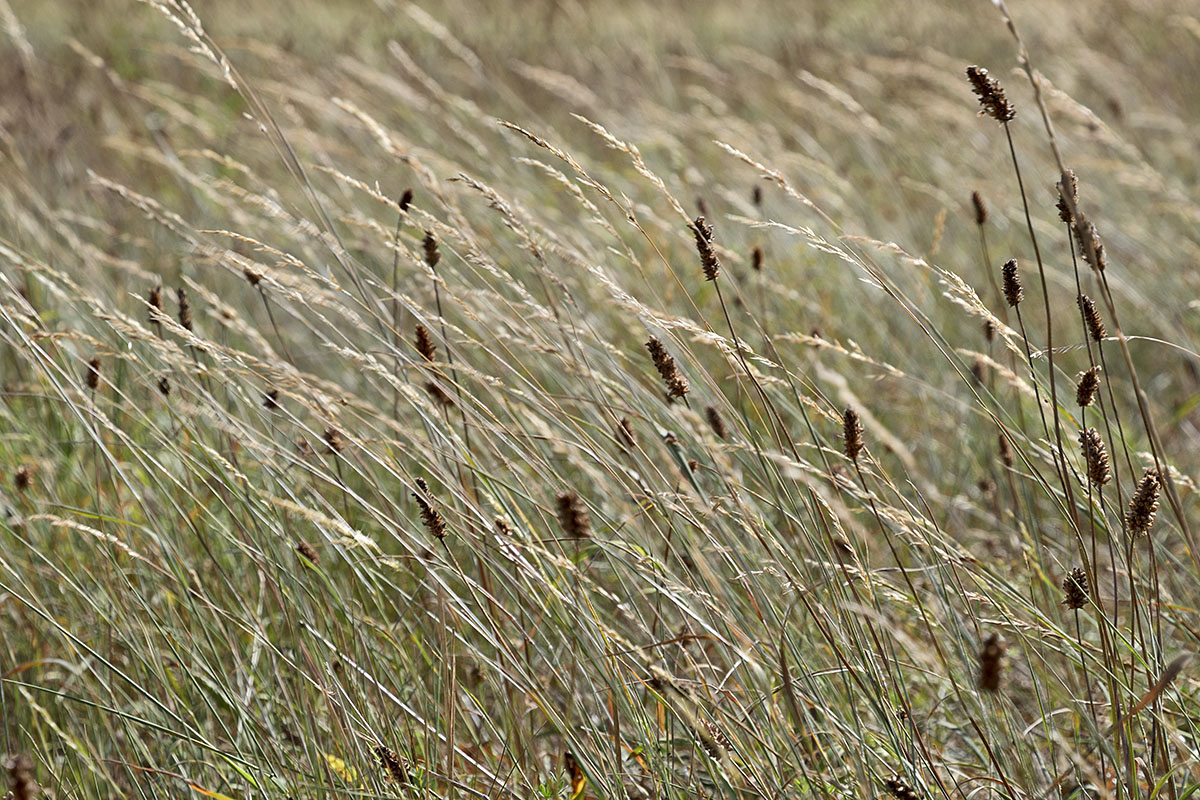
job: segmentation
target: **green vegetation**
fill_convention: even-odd
[[[1010,25],[1002,3],[750,2],[208,2],[104,0],[90,5],[0,0],[0,58],[9,77],[0,118],[0,796],[31,797],[387,798],[1091,798],[1186,800],[1200,785],[1200,614],[1196,476],[1200,473],[1200,199],[1196,147],[1200,14],[1190,2],[1014,3]]]

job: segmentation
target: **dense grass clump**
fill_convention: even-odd
[[[1200,97],[1185,54],[1200,45],[1200,17],[1187,4],[1114,2],[1095,15],[1066,2],[973,4],[637,2],[257,3],[105,0],[72,15],[49,3],[0,2],[9,87],[0,128],[0,797],[60,797],[897,798],[1188,798],[1200,785],[1200,680],[1189,658],[1200,642],[1200,562],[1195,535],[1200,343],[1195,137]]]

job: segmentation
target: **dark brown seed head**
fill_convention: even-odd
[[[1094,428],[1088,428],[1080,431],[1080,441],[1082,453],[1087,469],[1088,479],[1093,486],[1101,487],[1107,484],[1111,478],[1109,466],[1109,458],[1103,441],[1098,431]]]
[[[843,414],[843,426],[844,454],[852,461],[856,461],[864,446],[863,439],[863,427],[858,413],[851,407],[847,407]]]
[[[315,565],[319,563],[319,554],[313,546],[307,542],[301,541],[296,546],[296,550],[298,554],[311,564]]]
[[[980,192],[976,189],[972,194],[971,198],[974,211],[975,219],[977,225],[982,226],[987,222],[988,216],[988,208]]]
[[[1078,209],[1078,181],[1075,173],[1069,168],[1062,173],[1062,177],[1057,185],[1057,189],[1059,197],[1057,203],[1060,219],[1068,225],[1075,221],[1071,208]],[[1067,203],[1068,197],[1071,202]]]
[[[432,504],[428,486],[424,478],[417,478],[415,482],[418,489],[412,493],[418,504],[424,526],[438,539],[445,539],[447,524],[440,512]]]
[[[719,274],[720,264],[713,246],[713,232],[711,227],[707,225],[704,216],[698,216],[692,224],[692,228],[705,277],[707,281],[715,281]]]
[[[17,469],[13,477],[13,485],[15,490],[20,493],[26,492],[30,487],[32,480],[31,470],[25,465],[21,465]]]
[[[677,398],[683,398],[690,389],[688,382],[679,370],[673,357],[668,353],[661,341],[651,336],[646,345],[655,367],[666,385],[668,401]]]
[[[981,689],[988,692],[997,692],[1000,687],[1006,649],[1005,645],[998,635],[994,633],[985,638],[979,654],[979,669],[978,684]]]
[[[757,272],[762,271],[764,260],[764,250],[759,246],[755,246],[752,251],[752,258],[751,265],[753,270]]]
[[[763,194],[761,186],[755,185],[752,190],[752,202],[757,207],[761,207],[763,200]]]
[[[276,389],[271,389],[265,393],[262,405],[269,410],[277,410],[279,407],[278,401],[279,395],[279,391]]]
[[[86,375],[86,384],[89,390],[95,391],[98,388],[100,377],[101,362],[99,358],[94,357],[88,361],[88,369]]]
[[[982,358],[978,357],[973,361],[971,369],[973,378],[977,384],[983,384],[986,378],[987,366]]]
[[[171,392],[171,386],[168,378],[164,376],[160,378],[157,386],[160,393],[163,397],[168,397]]]
[[[185,329],[189,331],[193,331],[193,320],[191,308],[187,293],[184,287],[177,288],[178,312],[178,317],[180,325]]]
[[[262,275],[246,266],[243,271],[244,276],[248,282],[253,287],[258,287],[262,279]]]
[[[624,449],[632,449],[636,443],[636,438],[632,424],[627,417],[622,417],[618,422],[615,428],[615,437],[619,445]]]
[[[344,450],[345,442],[341,433],[335,427],[327,427],[323,433],[322,437],[330,453],[340,453]]]
[[[718,725],[707,719],[702,719],[699,739],[708,756],[715,760],[719,760],[730,750],[731,745],[727,737]]]
[[[560,526],[569,538],[578,539],[587,538],[590,534],[590,517],[578,494],[572,490],[557,495],[557,515]]]
[[[885,780],[884,785],[885,789],[890,796],[896,800],[919,800],[919,795],[907,783],[900,775],[895,775]]]
[[[8,792],[5,797],[14,800],[34,800],[40,793],[40,789],[33,776],[33,763],[29,757],[23,754],[14,754],[6,757],[2,763],[7,776]]]
[[[1156,470],[1148,468],[1138,483],[1134,493],[1128,505],[1126,519],[1127,529],[1132,537],[1147,536],[1154,522],[1159,506],[1160,479]]]
[[[415,331],[415,346],[419,354],[427,361],[434,362],[437,349],[431,338],[429,331],[424,325],[417,323]]]
[[[712,406],[705,407],[705,416],[714,434],[719,438],[723,440],[727,439],[727,429],[724,421],[718,409]]]
[[[1094,366],[1089,369],[1079,373],[1077,377],[1077,388],[1076,395],[1077,405],[1082,408],[1091,406],[1098,394],[1100,366]]]
[[[1023,289],[1018,270],[1018,264],[1016,259],[1009,259],[1002,267],[1003,294],[1009,307],[1015,307],[1023,300]]]
[[[1062,585],[1065,595],[1063,603],[1069,608],[1077,610],[1085,606],[1088,602],[1089,584],[1088,576],[1085,570],[1081,568],[1074,568],[1064,579]]]
[[[998,450],[1001,460],[1005,467],[1011,468],[1015,465],[1015,460],[1008,438],[1003,432],[998,435]]]
[[[437,239],[431,230],[427,230],[424,235],[423,244],[425,262],[432,270],[440,261],[440,253]]]
[[[986,341],[990,342],[994,341],[997,330],[995,322],[991,319],[988,319],[984,321],[983,329]]]
[[[986,69],[976,66],[970,66],[965,70],[974,92],[978,97],[981,107],[980,116],[990,116],[998,122],[1005,123],[1015,118],[1015,109],[1007,99],[1004,90],[995,79],[991,78]]]
[[[1093,300],[1085,294],[1080,294],[1077,301],[1089,335],[1093,342],[1099,343],[1106,337],[1107,333],[1100,314]]]
[[[404,190],[399,201],[399,210],[403,213],[407,211],[413,199],[413,190],[409,188]]]
[[[430,380],[425,383],[424,387],[433,400],[440,406],[449,408],[455,405],[454,400],[437,382]]]
[[[163,288],[160,286],[156,286],[149,291],[147,301],[151,308],[159,313],[163,313],[162,294]],[[153,319],[153,312],[151,315]]]
[[[1096,271],[1103,272],[1106,267],[1106,257],[1104,247],[1096,228],[1083,212],[1078,210],[1072,223],[1072,227],[1079,250],[1085,261]]]
[[[384,745],[379,745],[373,750],[379,759],[381,768],[385,771],[390,782],[399,785],[403,785],[409,782],[408,771],[404,762],[392,749]]]

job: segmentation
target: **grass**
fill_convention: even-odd
[[[1200,94],[1190,74],[1200,20],[1187,3],[1111,3],[1099,15],[1070,3],[994,4],[776,3],[264,3],[98,2],[83,13],[14,0],[0,4],[9,87],[0,131],[0,754],[12,797],[479,797],[1164,798],[1186,800],[1200,785],[1196,508],[1200,341],[1195,130]],[[1012,122],[981,117],[964,70],[983,64],[1017,111]]]

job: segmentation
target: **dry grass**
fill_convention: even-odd
[[[1011,29],[993,4],[779,3],[373,3],[270,5],[105,0],[76,15],[51,4],[0,0],[4,64],[13,78],[0,119],[0,750],[13,797],[620,797],[1187,798],[1200,784],[1197,651],[1200,562],[1195,546],[1200,340],[1195,136],[1200,104],[1189,55],[1200,45],[1200,14],[1186,3],[1109,3],[1101,15],[1061,1],[1017,6]],[[1016,111],[1011,122],[984,79],[975,77],[997,118],[980,117],[965,67],[984,65]]]

